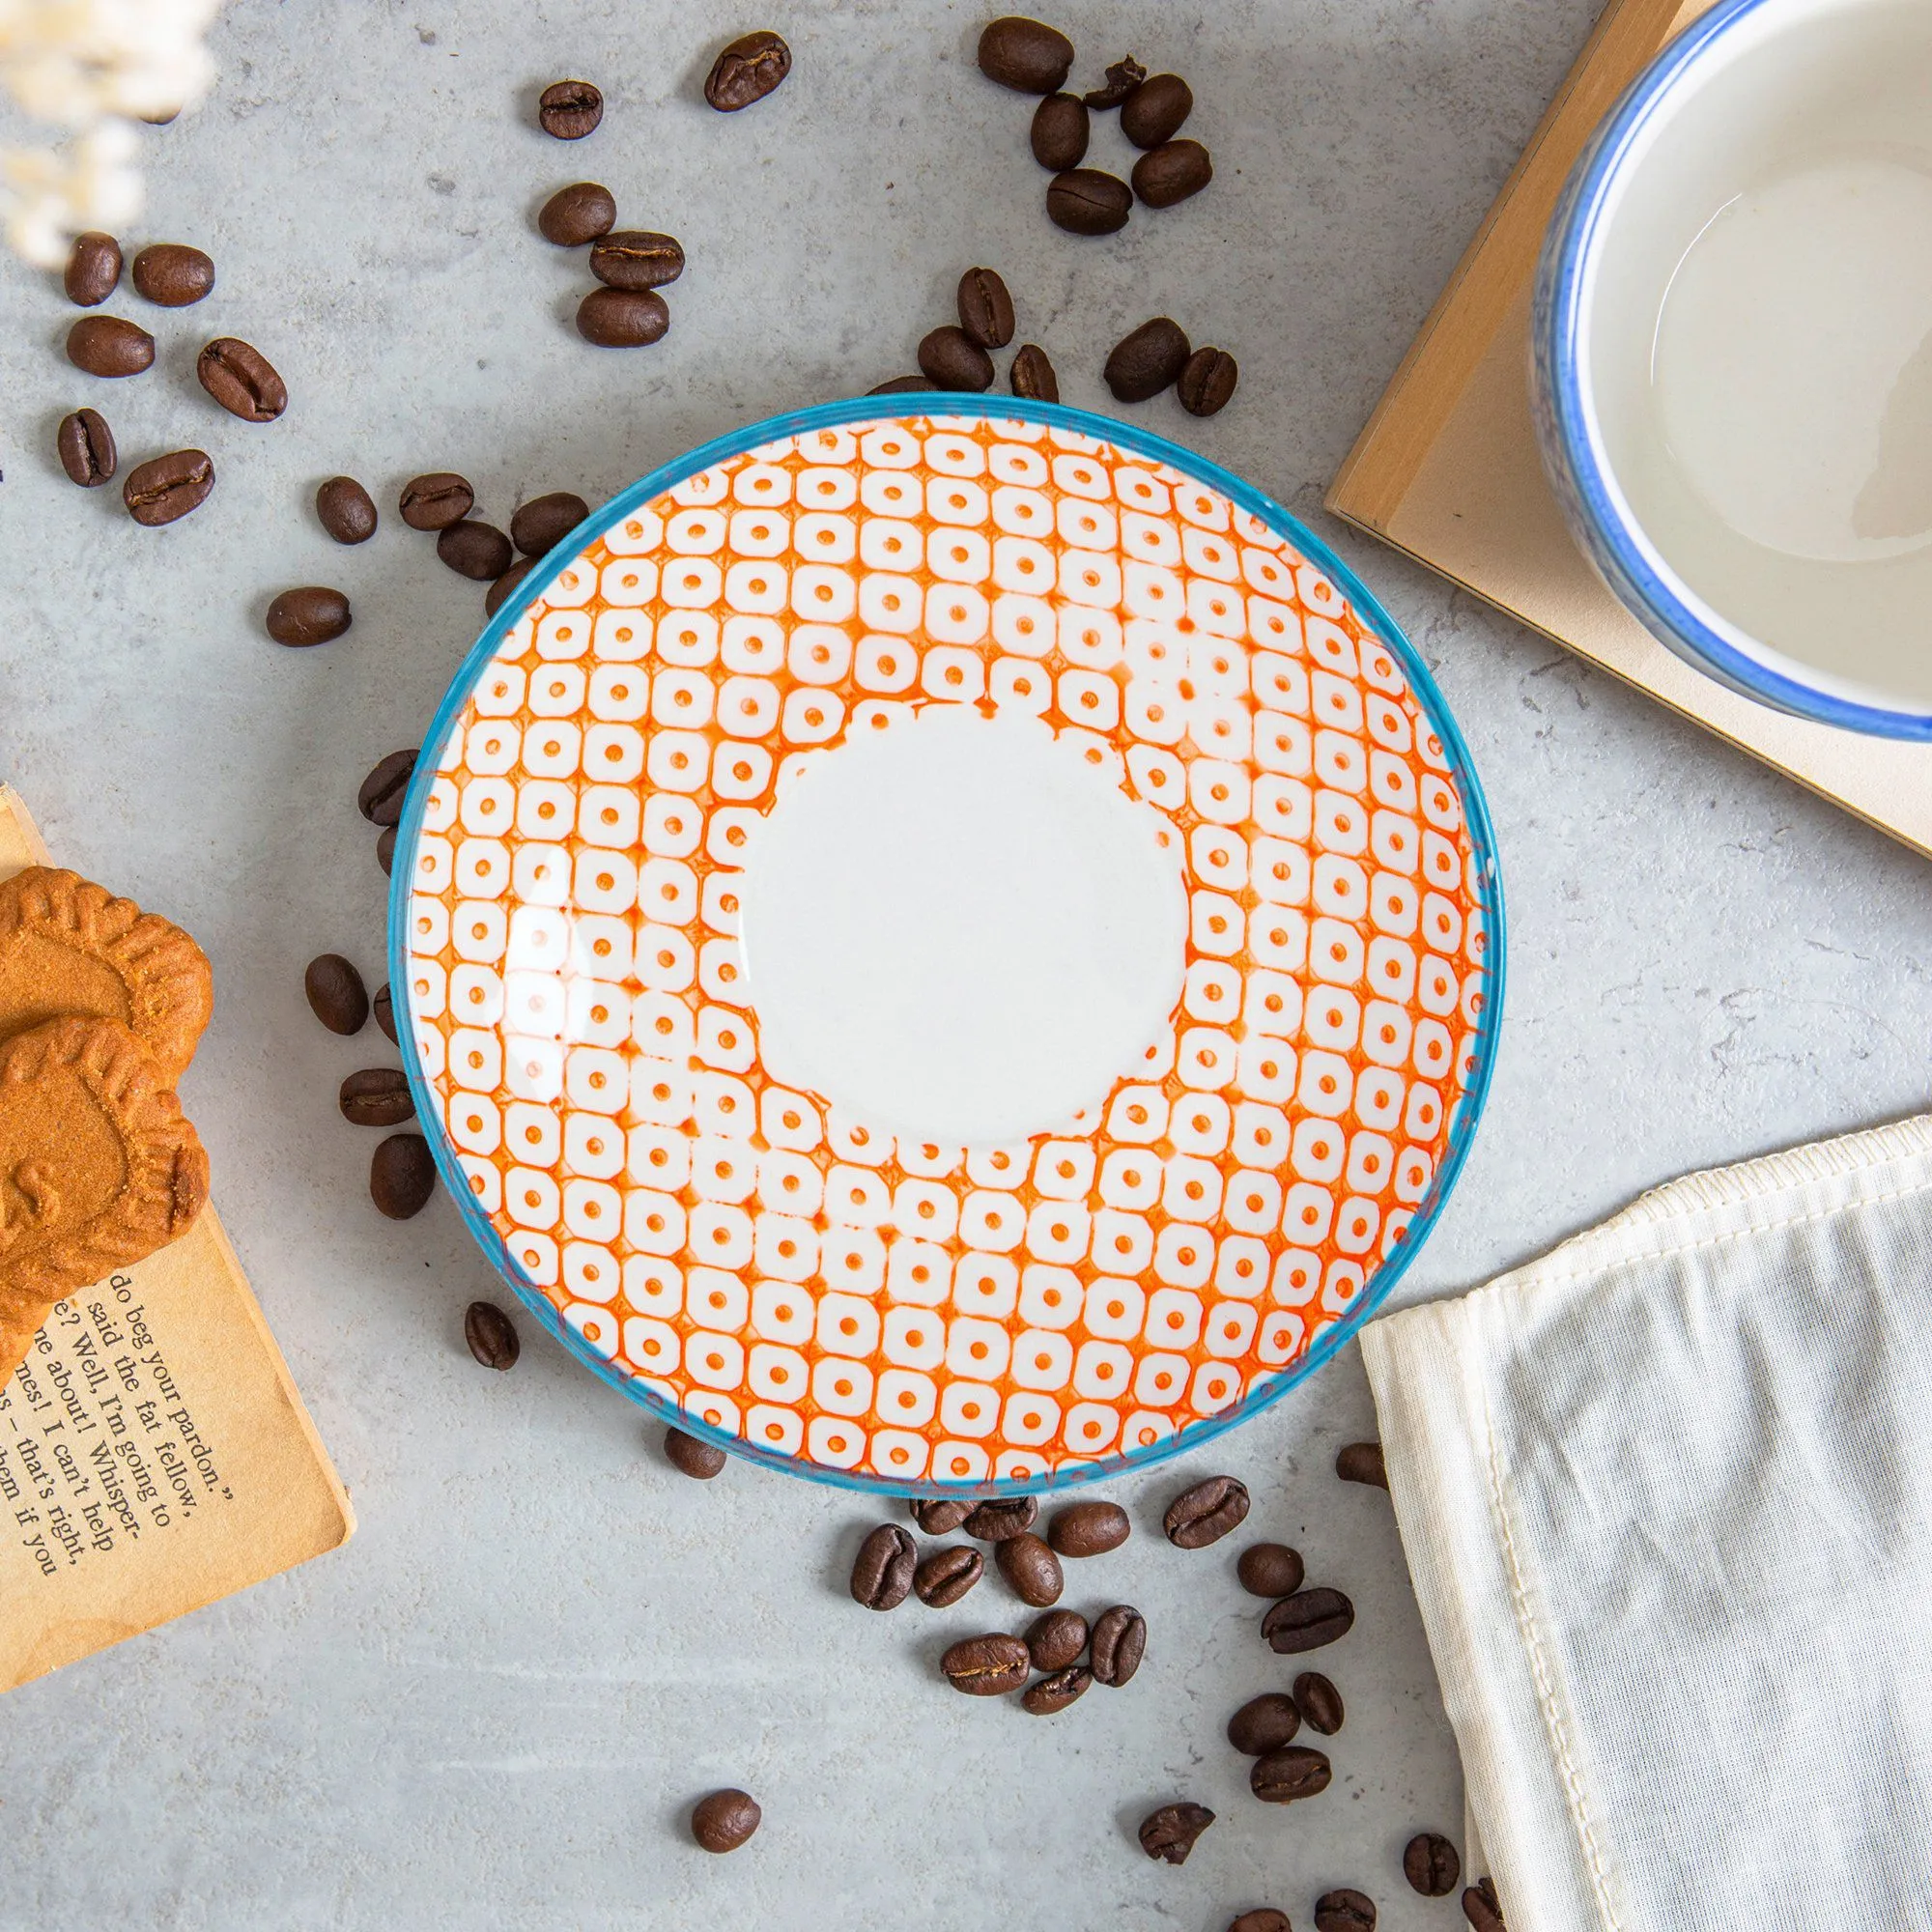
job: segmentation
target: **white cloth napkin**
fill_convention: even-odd
[[[1459,1299],[1409,1309],[1370,1325],[1362,1336],[1399,1524],[1464,1770],[1469,1806],[1511,1932],[1742,1932],[1815,1927],[1932,1928],[1932,1117],[1675,1181],[1539,1261]]]

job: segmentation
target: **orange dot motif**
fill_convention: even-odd
[[[1192,477],[1089,436],[1036,422],[942,415],[823,428],[717,464],[615,524],[558,574],[502,639],[440,750],[409,883],[408,1005],[414,1044],[457,1161],[517,1270],[610,1367],[760,1451],[895,1482],[1025,1479],[1150,1448],[1264,1390],[1357,1307],[1432,1188],[1476,1064],[1487,976],[1481,868],[1450,761],[1394,658],[1329,580],[1268,525]],[[1169,1026],[1074,1129],[1002,1148],[911,1145],[766,1075],[737,942],[739,875],[765,812],[812,761],[854,733],[887,730],[926,703],[1034,713],[1172,828],[1191,903],[1184,992]]]

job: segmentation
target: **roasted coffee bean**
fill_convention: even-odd
[[[605,236],[590,248],[588,263],[592,275],[609,287],[629,291],[647,291],[675,282],[684,270],[687,262],[681,244],[669,235],[649,231],[619,231]]]
[[[953,391],[982,391],[990,387],[995,376],[994,366],[987,353],[960,327],[948,324],[930,331],[919,344],[918,362],[935,389]]]
[[[1211,183],[1213,172],[1209,152],[1197,141],[1182,139],[1167,142],[1142,156],[1130,172],[1130,184],[1137,197],[1146,207],[1167,209],[1197,194]]]
[[[66,348],[70,362],[86,373],[102,378],[122,378],[142,373],[152,366],[156,354],[154,337],[130,321],[115,316],[88,316],[75,321],[68,334]]]
[[[1234,357],[1225,351],[1205,347],[1194,352],[1178,381],[1177,391],[1183,408],[1196,416],[1205,417],[1217,413],[1233,396],[1238,381],[1238,367]]]
[[[1303,1560],[1296,1550],[1274,1542],[1251,1546],[1243,1551],[1237,1563],[1237,1577],[1243,1588],[1257,1596],[1274,1599],[1292,1595],[1300,1588],[1304,1577]]]
[[[715,1445],[674,1427],[666,1430],[664,1448],[666,1458],[680,1473],[696,1480],[712,1480],[724,1469],[727,1459],[725,1453]]]
[[[509,1317],[494,1303],[479,1300],[471,1303],[465,1314],[465,1339],[472,1356],[480,1365],[504,1373],[514,1366],[520,1355],[520,1337]]]
[[[1230,1476],[1212,1476],[1187,1490],[1171,1503],[1163,1519],[1164,1533],[1175,1547],[1191,1549],[1207,1547],[1238,1526],[1249,1512],[1249,1496],[1244,1485]]]
[[[1506,1926],[1492,1880],[1486,1874],[1475,1886],[1465,1889],[1461,1901],[1463,1914],[1474,1932],[1506,1932]]]
[[[1233,1747],[1245,1755],[1260,1757],[1290,1745],[1301,1726],[1301,1715],[1293,1699],[1280,1692],[1260,1694],[1241,1707],[1229,1719],[1225,1733]]]
[[[353,477],[338,475],[327,479],[318,487],[315,499],[317,515],[326,532],[340,545],[355,545],[366,541],[375,533],[379,520],[376,506],[367,490]]]
[[[1186,334],[1168,317],[1153,317],[1120,341],[1109,355],[1102,374],[1115,399],[1127,404],[1147,401],[1174,384],[1185,367],[1191,352]]]
[[[285,384],[270,362],[248,343],[235,338],[217,338],[205,345],[197,359],[196,375],[203,388],[227,411],[245,422],[260,424],[275,421],[287,408],[289,398]]]
[[[1084,104],[1091,109],[1105,111],[1118,108],[1147,77],[1145,67],[1132,57],[1128,57],[1105,69],[1105,85],[1083,96]]]
[[[1183,1864],[1203,1833],[1215,1819],[1212,1811],[1197,1804],[1182,1802],[1159,1807],[1143,1820],[1138,1833],[1140,1843],[1148,1858],[1178,1866]]]
[[[385,877],[392,875],[394,855],[397,842],[397,828],[393,825],[383,828],[379,836],[376,846],[376,854],[379,865]]]
[[[916,1546],[910,1534],[897,1524],[881,1524],[870,1531],[860,1547],[851,1575],[850,1589],[854,1600],[870,1609],[883,1612],[897,1607],[912,1590],[918,1558]]]
[[[388,753],[373,768],[358,788],[357,807],[364,818],[380,826],[393,826],[399,823],[407,791],[419,753],[418,749],[407,749]]]
[[[706,101],[719,112],[737,112],[766,98],[783,82],[791,68],[791,54],[788,45],[777,32],[761,30],[744,36],[730,43],[718,56],[703,86]]]
[[[76,305],[93,308],[106,299],[118,286],[123,265],[123,253],[116,239],[99,231],[86,231],[75,237],[64,272],[64,287],[69,299]]]
[[[949,1648],[941,1661],[941,1670],[955,1690],[973,1695],[1000,1695],[1025,1685],[1031,1664],[1027,1647],[1021,1639],[997,1632],[961,1640]]]
[[[906,393],[931,393],[933,386],[931,381],[923,375],[891,379],[876,385],[867,391],[867,395],[885,395]]]
[[[914,1575],[913,1587],[921,1602],[932,1607],[947,1607],[958,1602],[981,1578],[985,1562],[980,1551],[964,1546],[954,1546],[935,1552],[920,1564]]]
[[[1140,1666],[1146,1648],[1146,1624],[1140,1613],[1128,1605],[1116,1605],[1102,1613],[1093,1624],[1091,1641],[1091,1661],[1095,1681],[1111,1688],[1120,1688],[1128,1683]]]
[[[71,480],[82,488],[98,487],[114,477],[118,460],[116,443],[106,420],[92,409],[81,409],[62,419],[57,436],[57,454],[64,469]]]
[[[173,523],[199,507],[212,492],[215,476],[212,461],[204,451],[188,449],[169,453],[137,467],[124,481],[124,500],[134,521],[146,526],[158,526]]]
[[[1026,1496],[990,1500],[978,1504],[963,1520],[961,1526],[967,1535],[980,1542],[999,1542],[1031,1530],[1037,1517],[1037,1498]]]
[[[1319,1794],[1328,1786],[1333,1771],[1324,1752],[1291,1745],[1259,1757],[1250,1770],[1250,1786],[1255,1795],[1265,1803],[1291,1803]]]
[[[956,1497],[909,1498],[910,1512],[923,1533],[934,1537],[949,1535],[961,1528],[973,1513],[975,1506],[970,1500]]]
[[[1047,188],[1046,207],[1050,219],[1065,231],[1092,238],[1112,233],[1127,225],[1134,200],[1129,185],[1104,171],[1079,167],[1057,175]]]
[[[1102,1501],[1089,1501],[1069,1505],[1056,1512],[1047,1526],[1047,1540],[1053,1550],[1063,1556],[1076,1558],[1098,1555],[1117,1549],[1129,1539],[1132,1524],[1125,1511],[1116,1504]]]
[[[1338,1452],[1335,1464],[1336,1474],[1342,1481],[1388,1489],[1388,1483],[1381,1444],[1371,1441],[1347,1444]]]
[[[761,1821],[761,1806],[747,1793],[732,1787],[712,1793],[698,1802],[693,1810],[691,1828],[695,1841],[707,1852],[723,1855],[741,1847],[754,1834]]]
[[[343,1082],[339,1094],[339,1106],[344,1118],[356,1126],[397,1126],[412,1118],[415,1110],[406,1075],[400,1069],[373,1068],[350,1074]]]
[[[1343,1888],[1324,1894],[1315,1903],[1315,1932],[1375,1932],[1378,1911],[1372,1900],[1358,1890]]]
[[[1355,1615],[1351,1602],[1342,1593],[1327,1587],[1303,1590],[1276,1604],[1264,1617],[1261,1633],[1277,1654],[1297,1654],[1325,1646],[1341,1638],[1351,1627]]]
[[[312,959],[304,973],[304,992],[313,1013],[329,1032],[350,1037],[360,1032],[372,1009],[361,976],[354,964],[340,954],[327,953]]]
[[[539,231],[545,239],[559,246],[580,246],[607,234],[614,225],[617,208],[611,190],[599,184],[582,181],[559,189],[548,199],[536,219]]]
[[[215,271],[212,259],[202,250],[185,244],[156,243],[143,248],[133,259],[129,275],[138,294],[156,305],[175,307],[188,306],[204,298],[214,287]]]
[[[1345,1708],[1340,1692],[1329,1679],[1320,1673],[1304,1672],[1295,1678],[1293,1693],[1294,1701],[1303,1718],[1314,1731],[1328,1736],[1336,1735],[1344,1725]]]
[[[502,531],[479,520],[464,519],[443,528],[438,535],[437,550],[440,560],[457,573],[477,582],[493,582],[510,568],[514,554],[510,538]]]
[[[960,279],[956,298],[961,327],[974,343],[984,349],[1003,347],[1011,341],[1015,327],[1013,303],[1004,279],[994,270],[981,267],[970,268]]]
[[[1086,1649],[1089,1638],[1089,1627],[1080,1613],[1065,1609],[1052,1609],[1030,1625],[1025,1638],[1034,1668],[1043,1673],[1053,1673],[1065,1669],[1079,1661]]]
[[[1406,1846],[1403,1857],[1404,1874],[1411,1888],[1423,1896],[1443,1897],[1454,1891],[1461,1878],[1461,1861],[1454,1844],[1440,1833],[1425,1833],[1416,1835]]]
[[[1083,1665],[1074,1664],[1036,1681],[1021,1696],[1022,1707],[1031,1715],[1051,1715],[1064,1710],[1081,1697],[1093,1683],[1092,1672]]]
[[[413,478],[404,487],[399,498],[399,512],[406,526],[421,531],[439,531],[468,516],[474,503],[474,492],[466,478],[452,472],[429,472]]]
[[[436,1171],[426,1139],[417,1133],[391,1136],[379,1145],[372,1157],[370,1192],[377,1208],[387,1218],[398,1220],[411,1218],[428,1203],[435,1189]]]
[[[1035,159],[1043,167],[1056,173],[1078,167],[1087,153],[1091,136],[1090,111],[1079,98],[1065,92],[1044,96],[1036,111],[1031,125],[1030,141]]]
[[[1194,99],[1186,82],[1176,74],[1156,74],[1142,81],[1121,104],[1121,129],[1134,145],[1146,150],[1152,150],[1173,139],[1191,113]]]
[[[1070,71],[1075,52],[1071,42],[1059,31],[1024,16],[1004,16],[993,20],[982,31],[978,45],[978,65],[989,78],[1022,93],[1045,95],[1059,91]]]
[[[307,647],[328,642],[343,635],[353,624],[348,597],[338,590],[325,586],[304,586],[282,592],[270,605],[265,624],[270,639],[286,647]]]
[[[385,983],[375,995],[370,1005],[370,1009],[381,1031],[395,1044],[398,1039],[390,986]]]
[[[543,131],[557,139],[576,140],[587,136],[600,125],[604,110],[602,92],[590,82],[573,79],[556,82],[546,88],[539,99],[538,120]]]
[[[1026,344],[1016,353],[1009,367],[1009,378],[1012,393],[1018,397],[1057,404],[1060,399],[1056,374],[1046,354],[1037,345]]]
[[[595,346],[620,348],[649,346],[662,338],[669,327],[669,310],[662,296],[654,291],[626,291],[601,287],[582,298],[577,312],[577,327],[581,337]]]
[[[493,582],[485,598],[486,616],[494,617],[514,593],[539,559],[535,557],[525,557]]]
[[[1047,1607],[1057,1603],[1064,1590],[1064,1575],[1058,1558],[1045,1541],[1029,1531],[995,1544],[995,1560],[1006,1580],[1022,1601],[1035,1607]]]
[[[1287,1916],[1276,1909],[1264,1907],[1251,1910],[1240,1915],[1230,1923],[1227,1932],[1292,1932],[1291,1922]]]

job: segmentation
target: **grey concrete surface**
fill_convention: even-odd
[[[1588,28],[1592,0],[1055,0],[1089,74],[1126,51],[1190,77],[1219,178],[1199,201],[1095,244],[1046,224],[1025,104],[973,71],[980,10],[938,0],[798,0],[743,14],[705,0],[230,0],[214,36],[221,81],[200,113],[146,137],[152,206],[127,238],[195,241],[220,267],[209,302],[157,320],[157,370],[117,386],[79,377],[58,353],[71,315],[52,279],[0,264],[0,773],[25,792],[62,858],[182,918],[215,959],[222,1009],[185,1093],[212,1151],[222,1210],[362,1518],[347,1549],[7,1697],[0,1926],[279,1927],[1174,1928],[1217,1932],[1237,1908],[1271,1900],[1306,1932],[1318,1890],[1350,1882],[1378,1897],[1388,1932],[1461,1924],[1401,1883],[1399,1847],[1423,1825],[1460,1833],[1460,1776],[1384,1497],[1333,1480],[1332,1451],[1372,1425],[1353,1351],[1208,1457],[1253,1486],[1252,1530],[1285,1535],[1361,1606],[1355,1633],[1321,1660],[1349,1699],[1332,1790],[1288,1811],[1255,1805],[1220,1728],[1233,1706],[1288,1674],[1259,1644],[1226,1549],[1186,1556],[1160,1542],[1157,1511],[1184,1469],[1120,1486],[1139,1535],[1076,1577],[1069,1602],[1140,1604],[1154,1633],[1141,1678],[1048,1722],[952,1696],[932,1676],[942,1641],[1010,1611],[990,1584],[952,1612],[868,1617],[842,1594],[864,1502],[746,1468],[700,1488],[666,1469],[639,1416],[535,1336],[513,1376],[486,1375],[463,1351],[460,1312],[490,1282],[446,1203],[392,1227],[366,1201],[367,1140],[336,1117],[333,1088],[371,1049],[322,1034],[301,1003],[301,966],[322,949],[380,961],[383,884],[352,793],[374,758],[416,735],[481,619],[480,597],[390,515],[370,546],[339,552],[313,524],[314,483],[347,469],[384,502],[418,469],[461,469],[499,521],[524,495],[565,486],[597,499],[706,436],[905,370],[967,263],[1001,266],[1073,403],[1106,406],[1098,366],[1125,327],[1164,309],[1241,358],[1242,393],[1211,423],[1161,402],[1139,416],[1246,473],[1333,535],[1412,633],[1467,729],[1499,828],[1512,928],[1506,1039],[1489,1117],[1459,1194],[1403,1293],[1444,1293],[1539,1250],[1665,1177],[1918,1108],[1932,1009],[1932,902],[1923,863],[1321,517],[1319,497]],[[691,253],[666,343],[631,356],[593,353],[566,326],[583,270],[534,236],[532,212],[555,185],[588,174],[614,188],[626,222],[675,231]],[[213,501],[177,528],[147,532],[57,471],[53,425],[83,400],[109,412],[128,459],[199,441],[221,471]],[[192,383],[194,351],[217,331],[256,340],[289,379],[291,411],[265,430],[222,417]],[[740,118],[713,117],[696,92],[716,44],[761,23],[789,35],[797,66],[781,95]],[[356,628],[327,651],[283,653],[259,629],[276,589],[320,580],[351,592]],[[724,1781],[760,1795],[765,1830],[733,1859],[707,1859],[679,1833],[691,1799]],[[1223,1814],[1183,1871],[1142,1859],[1131,1827],[1151,1802],[1186,1794]],[[604,85],[605,127],[574,148],[533,130],[535,90],[567,73]]]

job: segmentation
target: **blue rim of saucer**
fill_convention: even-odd
[[[844,1490],[892,1496],[1008,1496],[1059,1491],[1141,1470],[1199,1448],[1267,1408],[1319,1370],[1350,1340],[1406,1273],[1442,1212],[1468,1154],[1492,1082],[1501,1021],[1505,977],[1505,915],[1493,827],[1466,742],[1426,666],[1386,611],[1342,559],[1285,508],[1219,466],[1145,430],[1069,407],[952,392],[843,400],[772,417],[720,438],[660,468],[603,505],[545,555],[485,628],[449,686],[423,743],[400,819],[389,894],[388,977],[396,1005],[398,1044],[420,1122],[440,1178],[469,1234],[527,1312],[582,1365],[656,1418],[736,1457]],[[1365,1282],[1359,1305],[1321,1336],[1303,1359],[1217,1416],[1193,1423],[1145,1449],[1067,1463],[1037,1477],[945,1483],[928,1477],[899,1480],[830,1466],[760,1446],[697,1419],[608,1361],[574,1330],[541,1289],[524,1280],[460,1167],[421,1062],[407,1007],[409,906],[422,822],[443,749],[480,676],[522,613],[583,549],[613,526],[696,473],[769,443],[837,426],[943,416],[1022,420],[1100,440],[1190,476],[1273,527],[1342,588],[1356,612],[1396,659],[1445,753],[1463,805],[1478,874],[1478,896],[1489,941],[1489,984],[1475,1032],[1469,1079],[1452,1116],[1444,1157],[1398,1249]]]
[[[1585,403],[1579,353],[1585,283],[1604,226],[1606,202],[1634,145],[1679,83],[1744,19],[1780,0],[1721,0],[1664,48],[1625,92],[1576,163],[1557,205],[1540,259],[1533,303],[1532,360],[1535,414],[1544,455],[1571,527],[1617,595],[1665,647],[1736,693],[1797,716],[1862,733],[1912,740],[1932,739],[1932,715],[1841,696],[1775,668],[1732,640],[1639,536],[1619,493]]]

